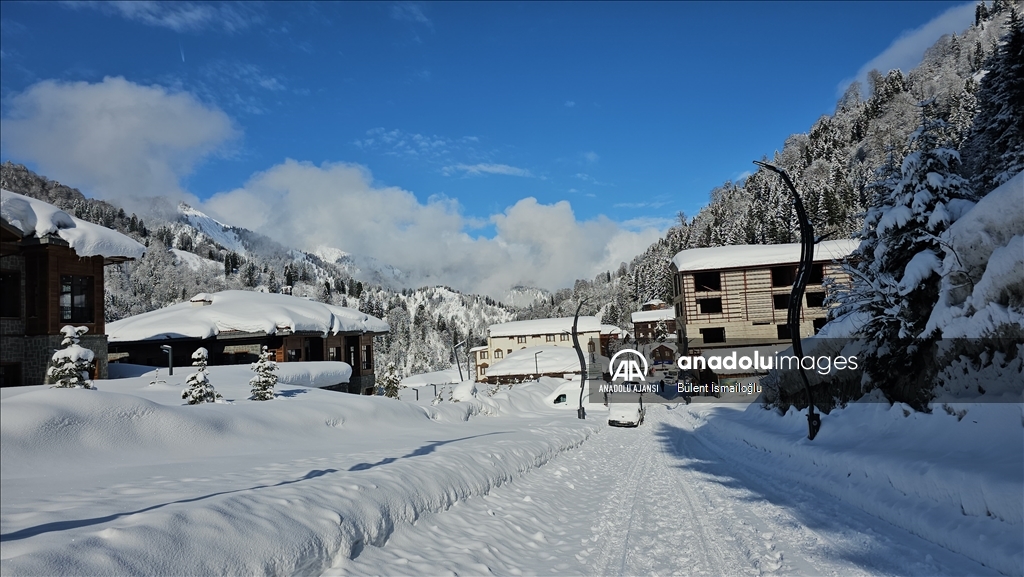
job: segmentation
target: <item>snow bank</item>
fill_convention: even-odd
[[[578,357],[575,348],[544,345],[517,350],[487,368],[486,376],[531,375],[535,375],[537,370],[542,374],[553,374],[578,373],[580,369]]]
[[[528,336],[533,335],[571,333],[574,317],[554,318],[516,321],[489,326],[488,333],[490,337]],[[577,329],[578,333],[591,332],[599,332],[602,325],[595,316],[581,316],[578,320]]]
[[[190,302],[181,303],[107,324],[107,331],[110,342],[189,337],[206,339],[225,331],[235,331],[273,334],[280,330],[317,332],[324,335],[345,332],[387,332],[389,328],[387,322],[353,309],[325,304],[289,295],[231,290],[217,293],[199,295]],[[196,306],[202,301],[211,302],[206,306]]]
[[[6,220],[20,229],[25,236],[42,238],[49,234],[55,234],[69,243],[70,247],[81,257],[100,256],[107,258],[119,257],[137,259],[142,257],[146,250],[145,246],[122,234],[104,227],[78,219],[50,204],[3,189],[0,193],[0,214]]]
[[[791,409],[784,417],[753,404],[747,407],[691,405],[684,414],[702,443],[725,460],[816,487],[875,516],[1009,575],[1021,575],[1024,568],[1024,519],[1024,492],[1024,437],[1022,433],[1022,407],[1018,404],[983,403],[951,406],[952,415],[939,408],[933,414],[917,413],[899,404],[891,406],[881,398],[868,398],[822,417],[822,428],[813,442],[806,439],[806,415]]]
[[[742,245],[702,248],[685,250],[676,254],[672,262],[679,271],[694,271],[798,263],[800,256],[800,243],[772,245]],[[815,245],[813,261],[826,261],[839,260],[851,254],[859,245],[859,240],[848,239],[821,242]]]
[[[96,382],[99,391],[23,387],[0,390],[0,505],[0,550],[4,574],[316,574],[370,545],[382,546],[399,523],[412,523],[426,513],[441,511],[466,498],[482,495],[582,443],[601,424],[596,420],[580,421],[544,401],[563,381],[546,379],[486,398],[494,416],[482,416],[483,401],[476,399],[430,407],[390,399],[343,394],[278,383],[272,402],[249,402],[249,367],[209,367],[211,382],[228,402],[187,406],[179,399],[188,368],[154,385],[150,376]]]
[[[995,333],[1000,325],[1024,327],[1024,173],[1020,173],[988,194],[943,233],[943,240],[950,248],[942,264],[940,298],[929,319],[926,330],[939,330],[943,338],[977,338]]]

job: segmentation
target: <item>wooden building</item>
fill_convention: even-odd
[[[91,378],[107,378],[107,342],[104,319],[104,270],[106,266],[141,257],[147,249],[133,239],[109,229],[74,218],[48,203],[3,190],[0,218],[0,364],[0,386],[40,385],[46,383],[46,371],[55,350],[61,348],[61,328],[67,325],[84,326],[89,330],[81,339],[80,344],[96,353]]]
[[[673,258],[673,310],[676,322],[678,343],[687,340],[691,348],[710,348],[778,344],[790,340],[787,316],[800,253],[800,244],[781,245],[746,245],[693,249],[680,252]],[[815,334],[824,324],[826,319],[827,279],[847,285],[850,280],[838,261],[849,255],[859,245],[856,240],[822,241],[815,248],[812,271],[803,302],[800,333],[805,336]]]
[[[351,365],[352,373],[349,382],[323,388],[359,394],[373,394],[375,383],[373,338],[390,330],[384,321],[353,309],[329,305],[290,295],[244,291],[225,291],[218,293],[196,295],[190,301],[110,323],[110,354],[126,362],[151,366],[168,366],[168,353],[161,347],[169,345],[174,367],[188,367],[191,363],[191,355],[199,346],[208,349],[210,365],[253,363],[264,345],[274,353],[276,362],[319,361],[339,361]]]

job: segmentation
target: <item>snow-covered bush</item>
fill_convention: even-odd
[[[379,393],[388,398],[399,398],[399,392],[401,379],[398,374],[397,368],[394,362],[389,362],[377,382]]]
[[[61,344],[63,348],[56,351],[52,357],[52,363],[47,372],[47,379],[58,388],[92,388],[87,381],[90,367],[95,355],[92,350],[79,346],[80,337],[89,329],[83,326],[76,327],[65,326],[60,330],[63,337]]]
[[[268,347],[263,346],[262,352],[258,361],[251,364],[251,369],[257,374],[248,382],[251,386],[252,396],[253,400],[262,401],[274,399],[274,388],[278,380],[278,376],[274,373],[278,368],[277,364],[273,359],[273,353],[269,352]]]
[[[186,381],[187,388],[182,391],[182,398],[187,400],[189,404],[197,404],[205,402],[214,402],[223,397],[214,388],[209,381],[209,374],[207,370],[208,351],[205,348],[201,347],[192,354],[193,366],[197,366],[197,371],[189,376]]]

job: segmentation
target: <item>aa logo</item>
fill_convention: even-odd
[[[612,376],[613,382],[618,380],[646,382],[645,377],[648,370],[648,363],[645,357],[639,352],[633,349],[622,349],[611,358],[610,366],[614,368],[614,372]],[[623,355],[630,355],[636,358],[631,358],[627,356],[621,359],[616,366],[616,360]]]

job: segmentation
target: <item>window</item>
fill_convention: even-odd
[[[788,309],[790,304],[791,296],[790,294],[778,294],[773,296],[773,308],[777,310],[782,309]]]
[[[503,354],[502,350],[498,349],[497,348],[494,352],[494,357],[495,359],[499,359],[503,358]]]
[[[828,319],[824,318],[817,318],[813,320],[813,324],[814,334],[817,334],[825,325]]]
[[[83,276],[61,275],[61,289],[59,301],[61,321],[80,322],[93,323],[93,302],[94,276]]]
[[[523,344],[527,342],[527,340],[526,336],[518,336],[517,339],[517,343],[519,344]]]
[[[483,366],[479,367],[479,374],[482,376],[486,375],[486,366]]]
[[[823,270],[823,264],[813,264],[810,271],[810,275],[808,281],[808,286],[818,285],[822,284],[824,279]]]
[[[825,296],[825,292],[809,292],[806,294],[807,306],[810,307],[816,307],[820,308],[824,307]]]
[[[779,324],[781,325],[777,325],[777,338],[781,340],[788,339],[792,339],[790,327],[787,325]]]
[[[554,400],[554,404],[558,404],[567,402],[566,401],[566,394],[561,394]]]
[[[20,275],[19,271],[2,271],[0,274],[0,294],[4,295],[0,303],[0,316],[7,317],[21,317],[21,298]]]
[[[546,335],[545,337],[545,341],[548,342],[554,342],[555,340],[555,335]]]
[[[712,328],[703,328],[699,330],[705,344],[710,343],[718,343],[725,342],[725,327],[716,327]]]
[[[721,291],[721,277],[720,272],[717,271],[694,273],[695,292],[702,292]]]
[[[296,362],[301,360],[301,349],[288,349],[286,352],[286,362]]]
[[[793,285],[795,279],[796,267],[790,265],[771,268],[772,287],[783,287]]]
[[[709,298],[705,299],[697,299],[701,314],[719,314],[723,312],[722,298]]]
[[[0,387],[21,386],[22,384],[21,371],[21,363],[2,363],[0,366]]]
[[[567,334],[561,334],[560,337],[560,341],[568,341],[570,338],[571,337]]]
[[[680,283],[680,275],[676,274],[673,277],[673,297],[679,296],[681,292]]]
[[[480,359],[488,359],[488,351],[484,350],[480,351]]]
[[[510,354],[512,353],[512,349],[507,349],[507,353]]]
[[[341,347],[328,347],[328,361],[336,361],[340,360],[341,352]]]
[[[362,345],[361,350],[362,355],[361,358],[361,370],[372,370],[371,345]]]
[[[589,341],[591,342],[588,342],[588,352],[592,352],[591,353],[595,352],[595,345],[593,341]]]

